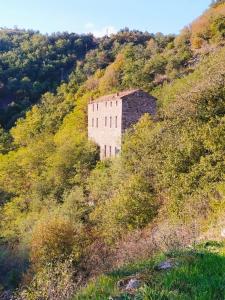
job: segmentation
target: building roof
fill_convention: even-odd
[[[123,99],[123,97],[131,95],[135,93],[136,92],[144,92],[140,89],[133,89],[131,90],[127,90],[122,92],[118,92],[113,94],[107,95],[102,96],[94,100],[91,100],[90,103],[101,102],[106,101],[110,101],[114,100]]]

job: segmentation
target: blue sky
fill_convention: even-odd
[[[177,33],[186,25],[201,14],[209,5],[212,0],[87,0],[0,0],[0,27],[7,27],[11,28],[15,26],[21,28],[38,30],[44,33],[50,33],[60,31],[64,31],[81,33],[92,32],[97,36],[104,35],[106,32],[111,33],[127,26],[131,29],[138,29],[144,31],[146,30],[150,32]]]

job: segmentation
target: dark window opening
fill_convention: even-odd
[[[92,127],[94,127],[94,118],[92,118]]]
[[[107,117],[105,117],[105,128],[107,125]]]
[[[96,126],[98,129],[98,117],[96,120]]]
[[[112,152],[112,148],[113,147],[109,146],[109,156],[111,157]]]
[[[115,118],[115,126],[117,129],[117,115]]]
[[[119,150],[116,146],[115,148],[115,155],[116,157],[119,153]]]
[[[104,157],[108,156],[107,155],[107,147],[108,146],[104,145]]]
[[[112,126],[112,117],[110,117],[110,129]]]

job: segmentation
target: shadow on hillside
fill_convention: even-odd
[[[21,254],[15,249],[11,249],[5,245],[4,244],[0,244],[0,295],[2,290],[12,290],[19,286],[22,276],[23,272],[24,273],[28,266],[28,261],[26,257]]]

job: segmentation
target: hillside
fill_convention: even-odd
[[[89,283],[87,287],[79,292],[73,299],[78,300],[92,299],[99,300],[118,299],[116,300],[147,299],[155,300],[174,299],[224,299],[225,291],[224,285],[225,279],[225,274],[224,269],[225,265],[224,246],[222,243],[214,242],[208,242],[195,248],[181,251],[168,252],[165,254],[160,254],[148,260],[138,262],[128,265],[104,275]],[[129,288],[129,285],[135,288]]]
[[[77,60],[84,58],[86,52],[96,47],[96,42],[93,36],[81,36],[74,34],[63,33],[50,36],[44,36],[37,32],[21,30],[0,29],[0,94],[1,124],[11,126],[24,110],[28,109],[32,104],[36,103],[42,94],[47,91],[55,91],[56,87],[63,81],[67,79],[69,75],[76,65]]]
[[[220,266],[224,265],[224,239],[221,234],[225,227],[225,68],[225,1],[216,1],[204,14],[183,30],[178,36],[146,33],[125,29],[115,34],[98,39],[90,35],[84,36],[64,33],[46,37],[36,32],[3,29],[0,33],[0,61],[0,79],[1,83],[0,98],[3,108],[0,138],[0,291],[3,299],[33,300],[44,299],[54,300],[79,299],[106,299],[110,296],[119,296],[127,300],[130,296],[116,286],[117,281],[140,275],[144,286],[135,292],[134,299],[224,299],[224,274]],[[139,88],[157,97],[157,114],[153,119],[147,114],[124,135],[122,153],[117,159],[100,161],[98,147],[87,139],[87,102],[103,95],[132,88]],[[157,264],[169,259],[176,262],[176,267],[164,273],[156,270]],[[35,90],[36,81],[42,86],[39,90]],[[13,78],[19,82],[12,86]]]
[[[76,89],[98,70],[103,70],[113,62],[118,54],[122,51],[125,61],[123,81],[121,88],[134,87],[142,87],[149,91],[165,81],[169,81],[190,71],[202,52],[212,51],[214,46],[223,43],[224,30],[223,26],[224,9],[219,5],[214,5],[211,10],[194,22],[191,26],[184,29],[177,39],[174,35],[165,36],[159,33],[154,35],[146,32],[130,31],[126,28],[109,37],[96,38],[92,35],[83,35],[64,33],[58,33],[50,35],[44,35],[31,30],[7,29],[0,29],[0,124],[7,128],[12,127],[17,119],[21,117],[33,104],[37,103],[43,94],[48,91],[54,93],[60,84],[73,81],[73,89],[76,93]],[[119,89],[115,85],[114,90]]]
[[[116,53],[122,45],[130,42],[136,44],[142,44],[151,38],[150,34],[136,31],[125,34],[122,32],[110,38],[97,39],[92,35],[83,35],[64,33],[58,33],[50,35],[45,35],[29,30],[28,31],[16,29],[0,29],[0,124],[8,128],[11,127],[19,117],[24,116],[24,114],[33,104],[37,103],[41,96],[46,92],[55,92],[58,86],[64,82],[68,82],[70,76],[75,77],[78,85],[87,79],[98,68],[102,69],[112,62]],[[86,64],[82,73],[83,64]],[[77,71],[73,71],[77,68]]]

